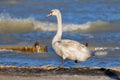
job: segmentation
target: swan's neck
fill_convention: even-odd
[[[57,17],[57,21],[58,25],[57,32],[53,39],[52,43],[57,42],[55,41],[60,41],[62,36],[62,22],[61,13],[60,12],[55,16]]]

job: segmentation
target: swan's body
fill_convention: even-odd
[[[90,59],[91,55],[89,51],[85,45],[79,43],[79,42],[72,40],[67,39],[63,39],[61,38],[62,36],[62,23],[61,14],[59,10],[57,9],[55,9],[51,11],[49,15],[48,13],[48,16],[52,16],[53,15],[57,17],[58,24],[58,28],[57,32],[52,41],[52,46],[55,51],[58,55],[62,57],[63,61],[64,62],[64,61],[66,58],[77,61],[86,61],[89,57]],[[63,64],[62,62],[62,66],[64,66],[64,63]]]

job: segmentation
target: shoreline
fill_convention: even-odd
[[[80,78],[84,80],[84,79],[87,80],[93,80],[94,77],[95,79],[96,80],[101,80],[105,78],[106,78],[105,80],[118,80],[120,79],[120,68],[106,69],[108,68],[95,68],[85,67],[69,68],[62,68],[54,66],[48,66],[32,67],[24,67],[8,66],[0,66],[0,78],[2,78],[2,80],[7,80],[8,78],[12,78],[8,80],[14,80],[15,78],[19,78],[16,80],[25,80],[27,79],[32,80],[36,80],[40,79],[45,80],[56,80],[56,78],[60,80],[69,79],[69,80],[76,79],[74,80],[79,80]],[[91,78],[91,79],[88,78],[92,77]]]

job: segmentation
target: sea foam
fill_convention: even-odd
[[[27,32],[38,31],[45,32],[56,31],[57,29],[57,23],[47,22],[43,22],[39,20],[37,20],[33,18],[27,17],[29,18],[14,18],[10,16],[8,15],[10,14],[6,14],[6,16],[2,14],[0,16],[0,33],[16,33]],[[119,28],[120,23],[113,23],[97,20],[99,21],[92,22],[88,22],[81,24],[65,23],[63,23],[63,31],[66,32],[96,32],[111,31],[115,31],[120,30],[120,26]]]

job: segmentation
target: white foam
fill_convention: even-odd
[[[95,50],[94,49],[92,54],[95,56],[104,56],[108,55],[108,51],[111,51],[120,50],[120,47],[96,47]]]
[[[120,47],[97,47],[96,46],[95,51],[102,50],[120,50]]]
[[[37,31],[56,31],[57,29],[57,23],[45,22],[40,21],[33,18],[27,17],[29,18],[14,18],[10,16],[10,15],[6,13],[6,14],[1,13],[0,16],[0,33],[9,33],[13,32],[11,33],[22,32]],[[103,31],[116,30],[120,29],[119,26],[120,24],[119,23],[115,24],[107,22],[101,21],[96,21],[94,22],[88,22],[81,24],[73,24],[71,23],[67,24],[63,23],[63,31],[66,32],[86,32]],[[114,25],[114,29],[113,27]]]
[[[96,56],[104,56],[108,55],[108,52],[106,51],[97,51],[93,54]]]

